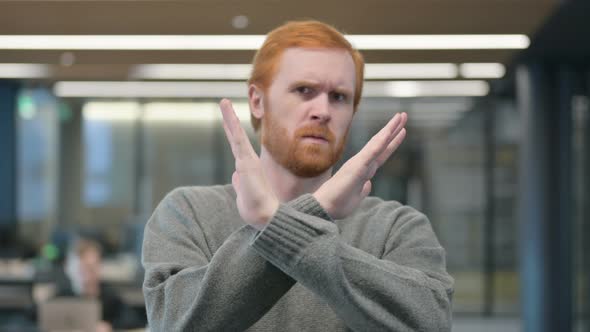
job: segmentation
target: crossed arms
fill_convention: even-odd
[[[176,190],[163,200],[146,227],[143,258],[146,275],[144,286],[150,328],[154,330],[244,331],[262,318],[297,281],[326,302],[350,329],[359,331],[450,330],[450,295],[453,281],[446,273],[444,265],[444,251],[437,242],[425,216],[407,207],[397,207],[386,214],[386,220],[397,220],[388,231],[382,256],[377,257],[343,242],[333,218],[342,218],[355,209],[370,190],[370,180],[379,166],[385,161],[403,140],[405,115],[394,117],[356,156],[352,158],[327,182],[314,193],[304,195],[286,204],[274,203],[261,170],[255,166],[259,161],[228,103],[221,102],[225,129],[236,160],[236,171],[232,179],[236,192],[239,215],[234,216],[249,224],[232,233],[215,252],[207,243],[204,220],[213,217],[204,211],[219,205],[220,199],[210,200],[211,193]]]

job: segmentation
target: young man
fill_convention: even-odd
[[[256,55],[248,92],[253,125],[261,133],[261,156],[256,155],[228,100],[220,101],[225,131],[237,163],[230,186],[177,188],[163,199],[146,225],[142,261],[146,271],[144,287],[150,331],[429,331],[450,330],[453,281],[445,269],[445,250],[438,243],[426,216],[400,203],[367,196],[371,189],[371,177],[404,140],[407,115],[398,113],[367,144],[359,153],[345,163],[337,173],[332,174],[332,166],[340,158],[350,125],[361,96],[364,64],[362,58],[337,30],[318,21],[290,22],[272,31]]]

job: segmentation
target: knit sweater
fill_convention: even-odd
[[[142,262],[146,272],[143,287],[150,331],[449,331],[451,327],[451,299],[454,280],[446,273],[444,249],[439,244],[427,218],[411,207],[373,197],[366,197],[353,214],[343,219],[333,221],[310,193],[287,203],[282,203],[262,232],[244,223],[239,215],[236,204],[236,194],[231,185],[207,187],[186,187],[175,189],[162,200],[147,223],[144,235]]]

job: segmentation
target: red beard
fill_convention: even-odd
[[[275,161],[290,171],[297,176],[306,178],[315,177],[323,173],[330,168],[341,158],[348,131],[348,129],[341,141],[336,142],[335,135],[324,125],[309,125],[296,130],[292,138],[288,137],[287,130],[272,118],[272,112],[266,111],[262,121],[262,144],[268,151]],[[322,143],[306,139],[305,137],[314,137],[326,140]]]

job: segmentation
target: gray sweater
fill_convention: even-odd
[[[446,273],[445,252],[438,242],[426,217],[410,207],[372,197],[367,197],[350,217],[334,221],[309,193],[281,206],[264,230],[258,231],[240,220],[235,201],[236,195],[231,185],[222,186],[178,188],[167,195],[158,206],[146,225],[144,236],[142,263],[145,269],[144,292],[150,331],[449,331],[451,326],[451,298],[454,280]]]

